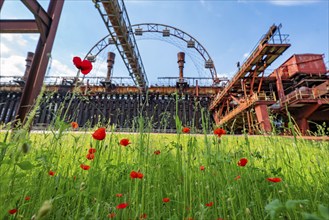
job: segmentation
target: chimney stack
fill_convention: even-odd
[[[115,53],[111,52],[108,52],[107,65],[107,73],[106,82],[109,82],[111,79],[112,72],[115,58]]]
[[[26,82],[29,75],[30,69],[34,55],[34,53],[32,52],[28,52],[27,55],[27,57],[25,61],[26,61],[26,68],[24,74],[23,78],[22,76],[23,81],[25,81]]]
[[[180,52],[176,55],[178,56],[178,61],[177,61],[179,68],[179,81],[181,84],[184,80],[183,72],[185,60],[185,54],[184,52]]]

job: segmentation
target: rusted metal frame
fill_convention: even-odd
[[[276,32],[278,28],[276,25],[272,25],[268,31],[261,40],[260,43],[260,45],[266,44],[274,35],[275,31]]]
[[[305,107],[299,110],[297,116],[296,114],[295,119],[308,118],[323,104],[319,99],[318,102],[315,103],[310,105],[307,107]]]
[[[220,117],[223,113],[223,112],[225,105],[223,103],[220,109],[219,109],[218,114]]]
[[[251,80],[250,87],[249,95],[252,95],[254,93],[253,89],[255,81],[256,76],[258,76],[256,69],[257,69],[258,65],[257,63],[254,72],[253,70],[253,75]]]
[[[263,80],[264,78],[264,72],[263,70],[262,75],[258,86],[257,93],[259,93],[261,89]]]
[[[326,94],[329,94],[329,80],[327,80],[324,82],[312,89],[312,95],[315,97],[313,98],[318,98]]]
[[[246,79],[242,80],[242,89],[244,93],[244,97],[246,101],[248,98],[246,88]]]
[[[139,67],[129,68],[131,61],[125,62],[125,64],[128,70],[132,70],[129,75],[136,75],[133,78],[137,85],[139,85],[142,89],[146,89],[148,85],[148,81],[145,72],[139,53],[133,33],[130,30],[128,33],[128,27],[131,28],[130,22],[127,14],[125,8],[123,1],[121,1],[121,7],[119,1],[109,1],[107,2],[102,2],[104,9],[108,15],[115,15],[114,17],[107,16],[113,26],[110,26],[108,20],[104,19],[104,14],[101,10],[99,5],[97,4],[97,8],[99,12],[102,16],[104,22],[110,33],[113,39],[113,31],[119,36],[121,34],[125,34],[119,37],[120,44],[129,44],[130,49],[133,51],[135,63],[137,63]],[[127,47],[122,47],[124,52],[120,54],[124,60],[124,56],[129,56],[129,53],[127,51]],[[120,46],[117,42],[115,44],[118,50]],[[115,30],[110,30],[113,28]],[[126,22],[128,25],[127,27]]]
[[[0,20],[0,27],[1,25],[0,33],[38,33],[40,32],[36,22],[34,21],[36,20],[9,20],[5,19],[7,20]]]
[[[261,129],[266,132],[270,132],[272,129],[268,112],[268,108],[267,105],[253,105],[256,107],[254,107],[257,119],[258,124],[262,125],[261,126]]]
[[[230,95],[230,96],[233,100],[237,102],[237,104],[240,104],[240,100],[235,97],[231,94]]]
[[[230,102],[228,98],[226,101],[226,111],[225,115],[227,115],[230,111]]]
[[[259,100],[256,94],[255,94],[252,96],[244,102],[239,105],[239,106],[235,108],[231,111],[228,112],[220,121],[220,125],[225,123],[232,119],[241,113],[252,105]]]
[[[251,119],[249,113],[249,112],[250,111],[246,110],[247,119],[248,127],[248,134],[251,134],[251,129],[252,131],[251,126]]]
[[[266,46],[266,45],[261,46],[260,44],[259,47],[256,48],[256,50],[254,50],[252,54],[242,66],[238,73],[236,74],[230,82],[224,89],[216,99],[211,103],[210,110],[211,110],[217,105],[218,101],[222,99],[225,94],[229,91],[238,80],[246,74],[247,74],[246,70],[248,69],[254,60],[255,57],[258,57],[261,52]],[[258,55],[255,55],[256,54]]]
[[[49,15],[37,1],[38,0],[21,0],[24,5],[31,11],[35,18],[36,23],[38,27],[42,41],[45,43],[47,38],[47,37],[50,27],[52,20],[51,16],[49,16]]]
[[[250,70],[253,65],[252,63],[258,59],[264,56],[268,52],[268,48],[272,48],[281,47],[276,51],[278,51],[283,48],[283,52],[282,50],[279,55],[270,57],[268,56],[266,60],[267,65],[269,65],[281,54],[291,45],[289,44],[279,45],[275,45],[265,44],[263,45],[259,44],[245,62],[237,73],[230,82],[222,91],[213,101],[210,105],[208,109],[213,110],[226,93],[237,83],[238,79],[239,79],[245,76]],[[260,69],[263,68],[261,65]],[[265,54],[263,54],[264,52],[265,50]]]
[[[53,19],[47,31],[48,33],[46,40],[47,41],[43,41],[42,37],[40,36],[36,49],[34,57],[31,65],[30,72],[25,85],[17,113],[18,118],[22,123],[25,119],[27,114],[31,108],[33,104],[41,89],[44,78],[46,71],[49,59],[49,55],[52,49],[53,43],[55,38],[58,25],[60,17],[64,2],[64,0],[51,0],[48,9],[49,17],[53,18]]]

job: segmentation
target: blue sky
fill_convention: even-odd
[[[205,0],[157,1],[153,0],[143,1],[126,0],[125,3],[131,24],[146,23],[156,23],[169,25],[180,29],[196,38],[206,49],[214,61],[218,75],[231,77],[236,71],[236,61],[242,62],[251,51],[263,34],[265,34],[272,24],[282,24],[281,32],[289,35],[291,46],[279,59],[268,68],[268,72],[276,68],[293,54],[308,53],[324,54],[327,67],[329,66],[329,48],[328,44],[329,34],[329,0],[303,0],[281,1],[261,0],[257,1],[239,0],[235,1]],[[64,7],[52,52],[52,62],[48,73],[53,76],[73,76],[77,73],[72,63],[72,58],[77,55],[82,57],[102,38],[109,34],[99,14],[91,0],[65,0]],[[172,76],[178,76],[177,55],[180,49],[171,44],[151,37],[153,39],[141,40],[136,40],[150,84],[157,83],[157,77]],[[34,51],[39,34],[0,34],[0,63],[0,75],[23,75],[25,67],[25,58],[28,51]],[[32,15],[19,0],[5,0],[1,13],[1,19],[33,19]],[[200,75],[193,64],[193,60],[187,57],[184,72],[186,77],[198,76],[205,77],[210,77],[210,73],[206,71]],[[105,53],[102,53],[89,76],[105,76],[106,74]],[[114,76],[128,76],[127,71],[119,55],[117,54],[114,70]],[[39,1],[46,9],[49,1]],[[108,47],[107,51],[118,52],[113,48]]]

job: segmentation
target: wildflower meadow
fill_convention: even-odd
[[[227,135],[225,130],[218,128],[211,133],[201,135],[192,133],[190,128],[180,127],[178,134],[154,134],[146,132],[134,133],[115,133],[112,128],[95,128],[92,132],[84,131],[80,132],[76,124],[62,122],[60,129],[28,134],[20,130],[15,133],[5,131],[0,134],[1,142],[0,169],[1,183],[0,206],[0,219],[207,219],[328,219],[329,189],[329,143],[324,141],[313,141],[272,136]]]
[[[329,142],[299,139],[293,131],[294,138],[279,137],[274,134],[261,136],[237,135],[218,127],[207,124],[205,119],[203,134],[197,134],[194,127],[183,125],[176,114],[176,134],[151,134],[148,119],[142,117],[138,118],[139,129],[134,133],[118,133],[114,125],[102,125],[91,128],[80,127],[78,123],[57,115],[55,122],[42,132],[29,132],[34,116],[41,101],[42,91],[24,125],[17,125],[14,129],[4,126],[0,127],[0,219],[8,220],[25,219],[81,220],[116,219],[130,220],[139,219],[198,220],[289,219],[329,220]],[[75,57],[73,63],[83,74],[87,74],[92,68],[91,64]]]

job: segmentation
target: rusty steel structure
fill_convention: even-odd
[[[148,86],[148,81],[142,61],[138,48],[134,35],[131,30],[131,26],[129,18],[126,10],[125,5],[123,0],[118,0],[106,1],[94,0],[95,6],[99,12],[111,36],[111,41],[117,48],[127,68],[130,75],[134,79],[135,84],[139,86],[141,90],[146,90]]]
[[[0,20],[0,27],[1,25],[0,33],[40,33],[39,40],[30,66],[26,73],[25,72],[26,81],[22,95],[18,106],[17,117],[23,122],[27,114],[30,110],[41,89],[48,63],[55,37],[61,14],[64,2],[64,0],[50,0],[47,12],[36,0],[21,0],[22,3],[28,8],[35,18],[34,20]],[[4,1],[4,0],[0,0],[0,9],[1,11]]]
[[[246,130],[249,134],[268,133],[276,129],[284,131],[288,122],[295,122],[302,135],[306,135],[316,124],[329,123],[329,73],[322,54],[295,54],[269,74],[265,74],[265,70],[290,47],[288,35],[281,33],[281,25],[273,25],[259,41],[232,78],[218,77],[214,63],[207,51],[195,38],[183,31],[168,25],[149,23],[131,25],[123,0],[92,0],[110,34],[99,41],[95,45],[84,58],[94,62],[100,53],[109,45],[114,45],[126,66],[134,85],[121,83],[128,78],[112,76],[116,53],[107,52],[107,71],[102,78],[84,76],[81,82],[75,77],[55,77],[55,81],[46,83],[46,91],[33,122],[34,126],[46,126],[55,122],[56,116],[68,121],[77,121],[80,126],[110,125],[114,126],[119,130],[136,130],[139,117],[144,117],[152,131],[167,132],[174,132],[176,127],[175,116],[178,116],[184,125],[194,127],[196,132],[218,126],[240,134]],[[1,82],[4,77],[0,77],[0,124],[23,121],[40,91],[43,82],[51,79],[45,75],[64,0],[50,0],[48,11],[44,10],[36,0],[22,0],[23,4],[34,14],[36,20],[0,20],[1,33],[40,33],[40,37],[35,53],[28,52],[26,60],[26,69],[23,77],[16,77],[9,81]],[[211,77],[207,78],[186,77],[184,73],[185,52],[177,52],[178,77],[162,77],[158,79],[175,82],[162,85],[149,85],[135,37],[143,35],[145,33],[156,33],[165,38],[174,37],[184,41],[186,47],[197,51],[204,61],[204,68],[208,69]],[[203,80],[209,80],[212,82],[201,86]],[[5,1],[0,0],[0,10]]]
[[[150,33],[156,33],[162,35],[163,39],[171,37],[177,38],[185,43],[187,48],[191,50],[195,50],[204,61],[204,68],[209,70],[214,85],[227,81],[228,79],[224,77],[218,77],[215,65],[210,55],[202,44],[192,36],[182,30],[172,26],[162,24],[152,23],[142,23],[140,24],[136,24],[132,25],[130,30],[134,35],[136,39],[145,34]],[[100,53],[111,45],[116,45],[111,34],[108,35],[99,40],[87,53],[85,56],[85,59],[89,59],[91,61],[95,61]],[[106,84],[110,85],[110,79]],[[186,49],[184,48],[178,47],[181,49]],[[114,57],[110,59],[114,59]],[[119,53],[122,54],[122,52]]]
[[[268,76],[264,76],[264,72],[267,67],[291,45],[287,43],[287,36],[280,34],[280,26],[273,25],[270,29],[259,42],[251,54],[233,77],[231,81],[215,97],[210,104],[209,108],[213,113],[214,119],[217,125],[239,128],[240,130],[247,129],[250,134],[257,132],[271,132],[273,128],[273,122],[278,123],[277,119],[271,119],[270,114],[275,115],[286,122],[289,120],[295,120],[301,132],[304,136],[309,128],[308,119],[317,122],[329,122],[329,114],[325,111],[329,111],[329,86],[328,88],[329,79],[322,54],[308,54],[294,55],[271,74]],[[290,113],[291,119],[287,118]]]

